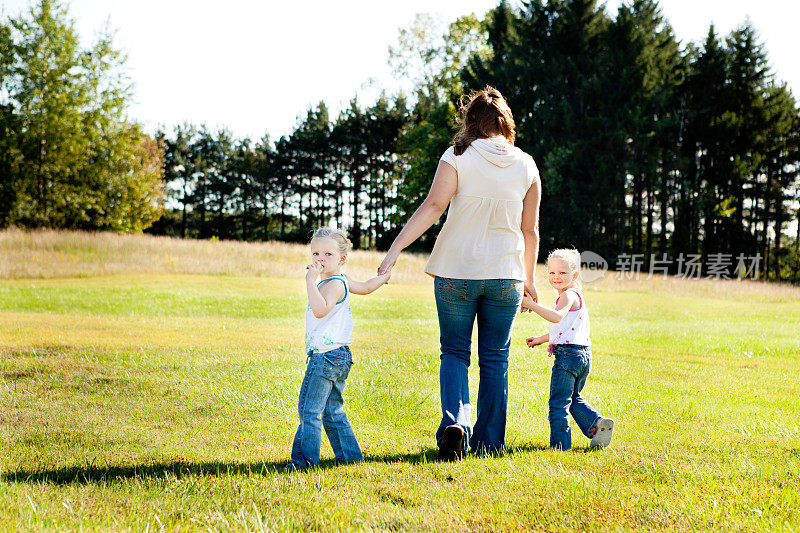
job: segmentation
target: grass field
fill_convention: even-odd
[[[181,241],[148,237],[12,231],[0,234],[0,529],[117,530],[276,530],[291,529],[460,530],[693,530],[800,531],[800,288],[748,282],[664,280],[618,281],[611,275],[584,288],[592,314],[594,367],[584,394],[602,413],[617,420],[612,447],[595,453],[576,431],[571,452],[550,452],[546,405],[550,362],[542,349],[528,350],[523,339],[544,329],[544,321],[526,313],[516,323],[511,354],[508,451],[497,457],[438,464],[432,433],[438,422],[438,333],[431,282],[422,272],[424,256],[401,257],[392,284],[370,296],[353,298],[355,321],[354,365],[345,393],[345,406],[367,459],[363,465],[336,465],[324,438],[322,467],[308,472],[282,473],[297,422],[296,403],[306,358],[302,354],[305,246]],[[350,275],[366,278],[380,262],[379,253],[357,252],[351,257]],[[537,282],[544,304],[554,299],[542,276]],[[477,389],[477,362],[471,368],[473,398]]]

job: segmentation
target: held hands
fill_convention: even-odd
[[[535,301],[530,295],[526,293],[523,298],[521,304],[521,312],[532,312]]]
[[[525,281],[524,284],[524,288],[525,294],[530,295],[534,302],[538,302],[538,292],[533,282]]]
[[[388,284],[389,280],[391,277],[391,270],[388,270],[386,273],[382,274],[379,273],[375,278],[379,281],[381,285],[386,284]]]
[[[535,287],[532,282],[524,281],[524,296],[520,308],[520,312],[533,312],[533,303],[538,303],[538,293]]]
[[[397,260],[399,254],[391,250],[389,250],[384,258],[377,271],[378,276],[382,276],[388,273],[389,275],[392,268],[395,264]],[[387,280],[388,283],[388,277]]]

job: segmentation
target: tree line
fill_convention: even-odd
[[[391,233],[400,165],[397,155],[398,136],[408,117],[405,99],[401,96],[392,101],[382,97],[374,105],[362,108],[355,100],[332,121],[324,101],[308,112],[293,133],[271,143],[267,136],[255,143],[248,139],[236,140],[225,130],[214,132],[203,126],[181,125],[156,135],[165,148],[165,177],[172,208],[150,231],[186,237],[256,240],[306,240],[312,228],[332,223],[350,227],[351,239],[356,247],[385,247]]]
[[[800,281],[799,220],[800,114],[791,91],[771,72],[765,48],[747,21],[723,38],[712,27],[702,42],[681,44],[654,0],[631,0],[610,15],[593,0],[529,0],[517,8],[503,1],[484,17],[464,16],[440,30],[432,17],[421,15],[399,33],[397,45],[389,49],[389,61],[398,77],[414,83],[408,95],[383,95],[371,105],[354,100],[334,118],[323,101],[307,112],[290,134],[277,138],[237,139],[228,130],[212,131],[202,125],[184,124],[148,137],[123,116],[129,94],[121,72],[122,59],[107,37],[86,53],[62,54],[76,36],[58,2],[41,0],[30,16],[12,19],[0,29],[3,62],[0,66],[0,141],[2,145],[0,223],[25,226],[78,227],[149,232],[195,238],[304,241],[313,227],[332,223],[348,230],[356,247],[385,249],[427,192],[440,157],[453,135],[459,95],[491,84],[506,96],[517,120],[517,145],[534,156],[542,175],[541,250],[570,245],[594,251],[611,260],[632,253],[649,260],[700,253],[704,262],[721,254],[763,257],[762,276]],[[438,228],[434,226],[416,245],[423,250],[431,248]],[[65,93],[75,100],[59,112]]]

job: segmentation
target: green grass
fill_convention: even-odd
[[[302,247],[217,243],[225,255],[268,257],[284,266],[248,266],[244,272],[157,269],[141,272],[148,259],[132,253],[108,273],[98,261],[83,277],[78,263],[66,278],[39,268],[26,279],[24,264],[6,268],[11,279],[0,280],[0,529],[143,530],[407,529],[416,530],[699,530],[791,531],[800,529],[800,299],[795,288],[750,283],[661,280],[621,282],[609,278],[585,289],[592,315],[594,367],[584,394],[599,410],[617,421],[612,448],[591,452],[577,430],[573,452],[548,451],[547,395],[550,363],[543,350],[526,349],[523,339],[544,329],[544,322],[529,314],[519,316],[512,344],[507,452],[494,458],[471,458],[452,464],[437,463],[432,433],[438,422],[438,331],[431,282],[417,273],[420,258],[401,259],[399,281],[368,297],[353,297],[356,360],[345,393],[345,406],[367,459],[363,465],[336,465],[324,438],[322,467],[305,473],[282,473],[297,422],[296,402],[304,367]],[[24,246],[37,247],[36,234],[10,235],[23,243],[13,253],[25,258]],[[158,255],[180,256],[171,246],[186,249],[187,243],[160,241]],[[356,253],[351,261],[364,271],[379,255]],[[542,281],[538,286],[545,304],[554,299]],[[200,264],[198,253],[188,251],[183,264]],[[473,398],[477,390],[477,363],[471,369]]]

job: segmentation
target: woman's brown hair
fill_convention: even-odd
[[[515,124],[511,110],[500,92],[495,88],[488,86],[483,89],[461,97],[459,104],[459,113],[457,121],[460,127],[453,140],[455,155],[461,155],[474,140],[501,135],[513,145],[515,140]]]

